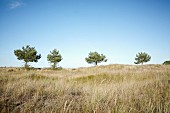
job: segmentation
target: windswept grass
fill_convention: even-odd
[[[24,113],[35,112],[41,113],[46,112],[69,113],[88,113],[86,112],[95,113],[129,113],[144,113],[142,112],[151,113],[169,113],[170,109],[170,66],[158,65],[133,66],[127,65],[109,65],[107,66],[100,66],[88,68],[69,69],[65,69],[57,71],[51,70],[35,70],[27,71],[20,69],[14,68],[0,68],[0,112],[8,113],[15,112],[15,113],[22,112]]]

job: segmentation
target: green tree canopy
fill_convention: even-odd
[[[143,63],[150,61],[151,57],[151,56],[144,52],[139,52],[141,53],[136,54],[136,59],[135,57],[136,62],[133,63],[137,64],[142,64],[143,66]]]
[[[57,49],[53,49],[55,50],[49,52],[51,53],[47,55],[47,62],[48,60],[51,64],[52,62],[52,68],[55,69],[57,67],[57,63],[61,61],[62,60],[62,56],[60,55],[58,50]]]
[[[166,65],[170,65],[170,59],[169,61],[166,61],[162,64]]]
[[[86,62],[90,64],[93,63],[96,65],[99,63],[103,62],[107,62],[106,56],[102,54],[100,54],[96,52],[90,52],[88,57],[84,59],[86,60]]]
[[[36,52],[35,47],[30,47],[28,44],[26,47],[22,47],[22,49],[20,49],[14,50],[14,53],[18,60],[23,60],[25,63],[25,68],[28,68],[29,67],[28,62],[39,62],[37,61],[41,58],[41,54],[37,55],[37,50]]]

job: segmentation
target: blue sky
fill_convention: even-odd
[[[49,67],[50,65],[47,61],[47,54],[54,49],[58,49],[63,57],[63,59],[58,65],[67,68],[91,66],[84,61],[90,51],[96,51],[105,54],[108,59],[108,62],[100,64],[134,64],[134,59],[137,52],[145,52],[151,55],[152,59],[149,63],[154,64],[158,64],[162,63],[166,60],[170,60],[170,0],[0,0],[0,66],[24,66],[23,61],[19,61],[14,54],[14,49],[20,49],[22,46],[29,45],[36,48],[36,49],[42,56],[38,63],[30,63],[31,66],[38,67]]]

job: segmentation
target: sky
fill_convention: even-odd
[[[166,60],[170,60],[170,0],[0,0],[0,67],[7,66],[17,67],[25,65],[23,61],[17,60],[17,58],[14,54],[14,50],[20,49],[24,46],[29,45],[35,48],[42,57],[37,63],[28,63],[34,67],[50,67],[50,64],[47,60],[47,55],[54,49],[58,49],[63,58],[63,60],[57,65],[66,68],[71,68],[92,66],[92,64],[88,64],[85,60],[89,53],[96,51],[107,56],[108,61],[104,63],[100,63],[99,65],[117,64],[134,64],[136,54],[139,52],[146,52],[152,57],[150,62],[147,64],[161,64]]]

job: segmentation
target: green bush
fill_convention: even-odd
[[[162,64],[166,65],[170,65],[170,61],[166,61]]]

